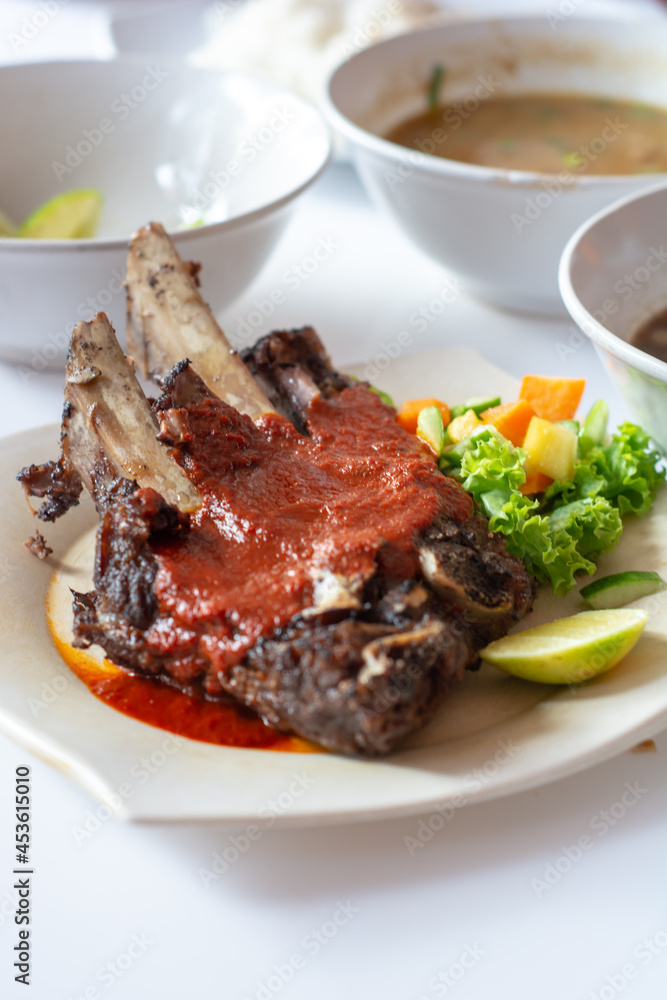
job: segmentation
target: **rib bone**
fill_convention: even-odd
[[[160,381],[175,364],[187,357],[212,392],[253,419],[274,410],[272,406],[229,343],[198,290],[190,268],[181,260],[163,227],[157,223],[152,223],[139,230],[131,242],[127,268],[128,319],[127,332],[128,349],[145,374]]]
[[[72,336],[66,373],[66,405],[63,423],[63,453],[94,497],[98,494],[94,476],[100,474],[100,459],[118,476],[156,490],[167,502],[186,512],[201,507],[201,499],[196,489],[157,440],[158,424],[128,361],[120,348],[108,318],[101,312],[90,322],[79,323]]]

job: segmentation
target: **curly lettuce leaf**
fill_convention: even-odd
[[[557,508],[546,517],[553,533],[564,531],[575,540],[578,552],[584,557],[594,559],[615,547],[622,533],[622,522],[620,512],[605,497],[595,496],[573,501]]]
[[[549,518],[538,513],[539,502],[521,494],[520,489],[526,478],[524,467],[525,452],[494,436],[482,434],[471,441],[469,450],[463,455],[460,469],[457,473],[464,487],[472,493],[481,509],[488,517],[491,530],[502,533],[506,539],[508,550],[522,559],[528,570],[541,582],[550,582],[557,595],[564,595],[574,584],[576,571],[592,573],[595,567],[577,548],[577,537],[567,529],[584,521],[584,516],[566,518],[562,526],[550,524]],[[594,527],[578,528],[578,537],[594,532]]]
[[[576,465],[574,480],[553,484],[541,500],[532,499],[519,491],[525,480],[524,461],[527,454],[498,435],[484,430],[470,439],[460,457],[460,468],[450,470],[473,495],[480,509],[488,516],[490,529],[505,535],[508,550],[522,559],[539,582],[549,582],[558,596],[563,596],[575,585],[577,573],[594,573],[596,558],[616,546],[622,531],[622,515],[631,511],[639,515],[649,509],[658,486],[666,478],[663,470],[655,470],[659,455],[650,449],[648,435],[635,425],[625,423],[607,446],[597,445]]]
[[[658,488],[665,479],[665,469],[656,467],[661,458],[660,454],[651,448],[649,435],[636,425],[626,422],[619,427],[610,444],[595,448],[588,454],[586,461],[594,473],[606,481],[600,493],[617,506],[622,516],[630,512],[642,517],[650,509]]]
[[[622,518],[629,512],[641,517],[649,511],[659,487],[665,481],[665,469],[657,466],[662,457],[657,451],[651,448],[649,435],[641,428],[631,423],[627,422],[621,425],[608,444],[595,446],[577,463],[573,481],[553,483],[544,494],[542,502],[543,509],[552,510],[561,505],[595,496],[603,497],[617,507]]]

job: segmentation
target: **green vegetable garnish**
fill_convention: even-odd
[[[428,91],[428,107],[429,111],[435,110],[438,106],[440,102],[440,95],[445,76],[445,69],[444,65],[439,63],[433,67],[431,78]]]
[[[605,576],[582,588],[580,594],[595,610],[601,610],[617,608],[646,596],[656,593],[665,589],[666,583],[656,572],[642,571],[627,571],[621,573]]]
[[[576,573],[594,573],[596,558],[616,546],[622,530],[621,517],[628,513],[643,514],[649,510],[658,487],[665,480],[665,470],[656,468],[660,455],[649,447],[649,437],[642,429],[630,423],[624,423],[608,444],[592,444],[586,456],[576,463],[573,480],[553,483],[538,500],[521,494],[520,488],[527,478],[524,468],[525,451],[515,448],[492,428],[485,426],[442,456],[441,463],[447,473],[460,480],[489,519],[490,529],[504,534],[509,552],[520,557],[539,582],[549,582],[558,596],[563,596],[574,586]]]
[[[501,404],[501,399],[498,395],[493,397],[472,397],[464,403],[453,406],[450,411],[452,419],[463,415],[469,410],[473,410],[478,417],[485,411]]]
[[[609,408],[604,400],[598,400],[592,407],[585,419],[579,435],[579,452],[582,457],[586,456],[594,446],[603,444],[607,433],[607,426],[609,414]]]
[[[441,456],[447,437],[440,411],[437,406],[431,406],[423,408],[419,413],[417,423],[417,436],[426,442],[437,457]]]

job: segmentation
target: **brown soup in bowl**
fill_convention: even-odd
[[[620,175],[667,172],[667,110],[638,103],[566,94],[536,94],[489,98],[477,102],[473,110],[460,103],[440,105],[403,122],[386,135],[386,139],[404,146],[451,160],[497,168],[553,174],[566,170],[601,175]]]

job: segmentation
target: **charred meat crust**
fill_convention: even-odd
[[[76,328],[69,355],[61,462],[26,469],[19,475],[27,491],[44,499],[42,519],[52,519],[78,501],[82,482],[95,500],[100,517],[92,593],[74,595],[74,632],[76,645],[100,644],[115,663],[210,697],[232,696],[282,730],[297,733],[340,753],[386,754],[433,713],[449,690],[477,660],[477,649],[529,611],[535,591],[531,578],[481,517],[471,517],[471,500],[459,487],[443,481],[412,440],[398,440],[391,410],[335,371],[313,328],[269,334],[242,355],[246,368],[226,340],[197,289],[193,269],[181,261],[162,227],[153,223],[133,238],[128,267],[129,332],[139,363],[164,380],[162,396],[150,408],[104,314]],[[165,552],[190,553],[191,567],[183,589],[176,588],[177,605],[199,587],[201,537],[186,533],[208,517],[208,497],[196,489],[197,461],[209,454],[214,475],[201,485],[217,501],[234,496],[217,484],[234,484],[241,468],[259,468],[262,454],[270,475],[277,476],[273,433],[295,434],[274,416],[273,405],[303,433],[317,437],[317,413],[327,408],[336,415],[336,432],[329,437],[343,443],[340,455],[360,457],[349,444],[360,441],[357,417],[385,421],[393,459],[401,465],[386,511],[399,495],[410,497],[405,510],[421,512],[412,535],[365,550],[373,555],[357,564],[324,560],[309,584],[307,609],[297,602],[281,620],[269,602],[268,626],[229,659],[214,655],[219,616],[237,612],[232,547],[215,550],[210,590],[223,587],[224,602],[184,616],[164,602],[160,571],[171,572]],[[370,478],[355,501],[368,518],[377,499]],[[329,457],[328,450],[301,437],[298,446],[321,477],[314,452]],[[292,464],[282,475],[291,498],[295,467],[309,490],[309,467]],[[325,543],[332,544],[331,521],[316,521]],[[329,510],[315,487],[307,503]],[[246,553],[239,548],[238,573],[247,571]],[[337,535],[337,552],[347,548],[348,535]],[[415,491],[399,494],[400,482],[410,482]],[[376,469],[364,453],[359,468]],[[281,526],[270,537],[285,544]],[[189,352],[199,374],[181,357]]]
[[[256,644],[243,665],[232,669],[225,681],[225,689],[281,730],[293,730],[337,752],[376,755],[387,753],[431,716],[453,684],[461,679],[471,654],[464,635],[458,635],[437,619],[405,632],[388,630],[386,625],[347,620],[329,625],[294,624],[282,635]]]
[[[288,331],[276,331],[262,338],[252,347],[241,352],[241,358],[278,412],[291,421],[301,433],[307,433],[306,411],[311,400],[319,395],[326,399],[354,384],[354,380],[337,372],[332,368],[330,359],[312,326]]]
[[[150,545],[160,534],[187,531],[189,517],[169,505],[152,489],[135,489],[128,494],[125,483],[120,481],[115,502],[109,502],[102,516],[97,539],[93,579],[96,589],[91,595],[78,595],[75,607],[75,645],[85,647],[97,642],[105,648],[107,630],[111,630],[122,641],[131,636],[132,650],[138,650],[141,644],[139,637],[152,623],[157,613],[157,601],[153,590],[158,563]],[[143,663],[121,656],[119,663],[144,670],[149,666],[150,658],[144,657]],[[117,654],[120,650],[116,642],[112,647]]]
[[[83,484],[78,474],[62,457],[58,462],[50,461],[41,465],[31,465],[22,469],[17,475],[17,479],[22,483],[27,496],[33,496],[44,500],[36,514],[42,521],[52,522],[64,514],[72,507],[78,505]]]
[[[95,569],[96,592],[75,595],[75,645],[101,644],[112,660],[139,672],[162,677],[189,691],[197,688],[208,697],[224,692],[257,712],[276,728],[308,738],[335,752],[384,755],[433,714],[447,693],[476,658],[476,637],[469,624],[454,614],[443,615],[442,605],[420,585],[405,583],[379,596],[380,581],[372,580],[357,612],[343,616],[332,610],[308,619],[300,617],[255,645],[242,662],[224,673],[212,674],[210,664],[196,652],[182,658],[154,656],[146,645],[145,630],[156,616],[153,587],[157,566],[148,543],[173,515],[154,499],[133,495],[113,507],[104,516],[100,529],[99,554]],[[122,551],[114,542],[120,530],[125,535]]]
[[[241,662],[218,674],[197,647],[173,652],[171,656],[155,655],[145,641],[145,631],[158,614],[153,590],[157,563],[151,545],[160,532],[187,531],[187,522],[150,490],[135,491],[106,505],[99,534],[94,593],[75,597],[75,632],[78,645],[101,644],[113,660],[129,668],[163,678],[187,690],[198,688],[211,698],[228,693],[282,731],[295,732],[339,753],[385,754],[430,717],[451,688],[477,660],[477,650],[529,611],[536,588],[519,560],[507,554],[502,538],[489,532],[485,519],[476,516],[461,523],[438,517],[419,540],[424,580],[395,581],[379,559],[377,573],[356,593],[343,592],[256,643]],[[175,367],[165,379],[163,394],[153,405],[164,444],[187,449],[187,440],[178,435],[187,408],[213,395],[185,360]],[[273,356],[288,360],[294,368],[304,342],[309,354],[306,376],[331,395],[349,383],[324,367],[329,363],[322,348],[317,355],[311,330],[273,335]],[[263,369],[275,378],[275,367]],[[272,338],[264,338],[264,353]]]

